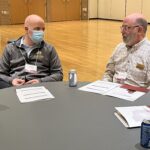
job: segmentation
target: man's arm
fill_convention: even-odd
[[[146,86],[149,90],[150,88],[150,57],[149,56],[148,61],[147,65],[148,63],[147,70],[148,68],[147,73],[147,86]]]
[[[40,79],[41,82],[56,81],[62,81],[63,79],[63,72],[60,60],[58,55],[54,47],[53,46],[51,53],[50,51],[50,56],[49,60],[50,66],[49,71],[50,69],[50,75]]]
[[[115,73],[115,64],[113,59],[113,55],[109,60],[108,64],[106,65],[106,69],[103,76],[102,80],[106,81],[113,82],[113,77]]]
[[[2,57],[1,55],[0,64],[0,78],[8,83],[12,84],[11,83],[12,81],[12,77],[9,76],[10,66],[10,59],[9,50],[9,46],[7,45],[4,50]]]
[[[115,48],[113,52],[111,57],[110,58],[106,66],[106,69],[103,76],[102,80],[106,81],[113,82],[113,79],[116,72],[115,73],[116,64],[116,60],[119,58],[120,59],[122,55],[122,50],[123,52],[125,47],[126,48],[124,43],[119,43]]]

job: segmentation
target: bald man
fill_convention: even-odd
[[[149,87],[150,85],[150,43],[145,36],[146,36],[147,26],[147,22],[145,18],[142,14],[135,13],[126,17],[123,21],[123,23],[121,27],[121,31],[123,42],[117,45],[117,46],[108,63],[106,67],[106,70],[103,77],[103,80],[111,82],[115,82],[123,84],[127,84],[135,86],[144,87]]]
[[[62,81],[63,79],[63,75],[61,63],[57,53],[55,49],[52,45],[50,45],[43,40],[44,36],[45,25],[44,21],[40,16],[36,15],[29,15],[25,20],[24,27],[25,31],[25,35],[24,35],[17,40],[13,42],[8,44],[5,48],[2,56],[0,60],[0,88],[3,88],[13,86],[18,86],[26,84],[33,84],[41,82],[58,81]]]

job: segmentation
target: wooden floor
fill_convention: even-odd
[[[77,70],[78,78],[79,81],[93,81],[97,80],[101,78],[104,72],[106,64],[108,60],[111,55],[114,48],[121,40],[120,27],[122,23],[118,21],[96,20],[91,20],[87,21],[74,21],[60,22],[56,22],[46,23],[45,40],[55,46],[56,48],[62,63],[64,72],[64,80],[68,80],[68,71],[73,68]],[[24,30],[23,25],[6,25],[8,26],[2,25],[4,26],[0,26],[0,54],[1,54],[5,45],[7,40],[17,38],[23,34],[24,34]],[[148,37],[150,37],[150,34],[148,30]]]

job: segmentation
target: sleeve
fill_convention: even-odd
[[[118,45],[117,45],[113,53],[108,62],[106,66],[106,69],[102,78],[102,80],[110,82],[113,82],[113,78],[115,73],[115,57],[117,52],[118,52],[120,44]]]
[[[115,63],[113,57],[113,55],[109,60],[109,61],[106,66],[106,69],[103,76],[102,80],[110,82],[113,82],[113,78],[115,71]]]
[[[150,89],[150,56],[148,59],[147,66],[148,64],[147,71],[147,88]]]
[[[50,62],[50,69],[49,67],[50,73],[50,75],[40,79],[41,81],[41,82],[56,81],[62,81],[63,79],[63,71],[61,63],[58,55],[54,47],[52,47],[52,51],[51,49],[49,56],[50,54],[49,58],[50,56],[49,62],[50,60],[49,64]]]
[[[10,48],[8,44],[4,49],[4,51],[0,59],[0,78],[8,83],[12,84],[11,83],[12,79],[12,76],[11,78],[9,74],[10,70],[10,53],[9,55]]]

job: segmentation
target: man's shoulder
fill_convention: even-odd
[[[144,53],[148,53],[145,55],[150,55],[150,41],[146,38],[138,45],[136,46],[138,47],[136,47],[140,53],[142,51]]]
[[[120,43],[116,46],[115,51],[117,52],[120,51],[118,52],[126,50],[127,48],[125,44],[125,43],[122,42]]]
[[[11,39],[7,41],[7,45],[6,46],[10,47],[15,46],[19,46],[21,41],[21,39],[22,37],[17,38],[19,39]]]
[[[123,42],[121,42],[115,47],[120,48],[126,48],[126,44]]]
[[[150,40],[146,39],[145,38],[143,45],[144,46],[146,46],[150,47]]]
[[[55,47],[53,45],[45,41],[42,41],[43,48],[44,47],[51,48]]]
[[[48,51],[55,51],[55,47],[51,44],[48,43],[44,41],[43,40],[42,47]]]
[[[57,54],[57,52],[54,46],[44,41],[43,40],[43,45],[41,50],[42,50],[44,54],[48,56],[55,57]]]

